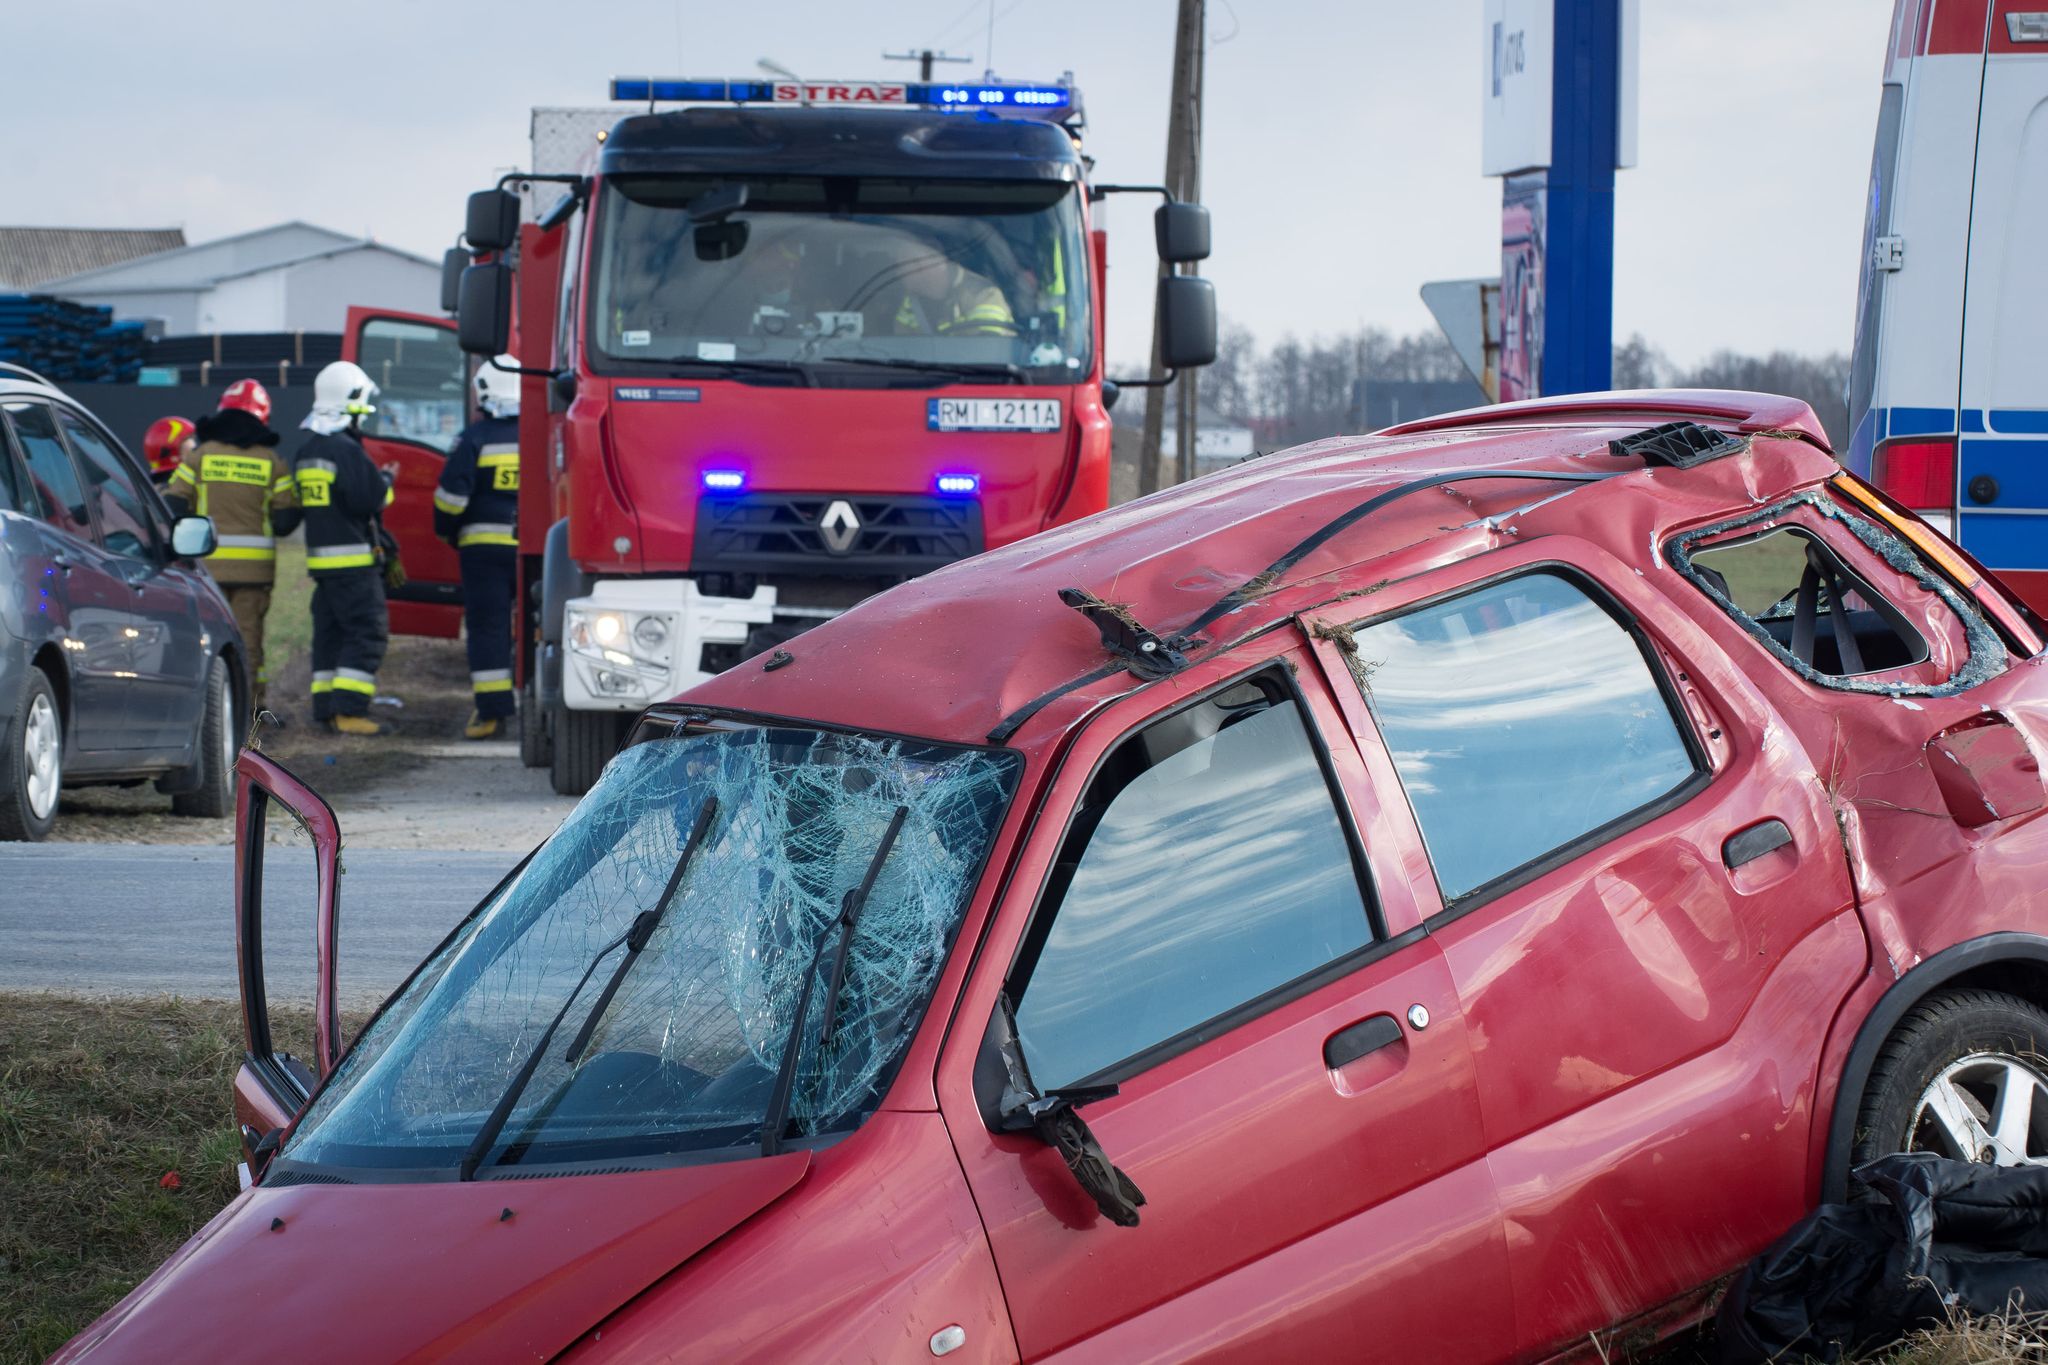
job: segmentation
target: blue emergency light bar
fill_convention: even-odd
[[[880,108],[997,109],[1056,114],[1078,106],[1077,91],[1068,84],[1027,84],[1002,82],[979,84],[838,80],[701,80],[642,78],[613,78],[610,97],[617,101],[648,102],[721,102]]]

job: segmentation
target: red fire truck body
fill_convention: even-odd
[[[565,192],[551,208],[514,231],[514,198],[503,188],[473,196],[467,238],[486,254],[461,282],[462,345],[478,354],[513,345],[522,365],[520,528],[523,594],[517,647],[523,755],[573,794],[592,782],[633,715],[893,585],[1106,508],[1109,494],[1111,384],[1102,371],[1106,237],[1094,222],[1092,189],[1079,143],[1078,93],[1070,86],[619,82],[614,96],[728,102],[625,117],[596,141],[578,174],[506,178]],[[1162,282],[1162,354],[1169,364],[1201,364],[1213,353],[1213,301],[1205,281],[1172,275]],[[1207,216],[1170,200],[1157,222],[1162,256],[1187,261],[1207,255]]]

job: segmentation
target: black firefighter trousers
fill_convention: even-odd
[[[516,713],[512,676],[512,616],[518,552],[514,546],[474,545],[459,548],[460,573],[464,596],[467,655],[471,675],[475,710],[481,719],[508,719]]]
[[[376,692],[376,674],[384,658],[388,640],[388,623],[382,570],[371,567],[316,574],[312,603],[313,630],[311,648],[313,706],[316,722],[333,716],[366,716]]]

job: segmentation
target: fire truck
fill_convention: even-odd
[[[516,353],[522,369],[520,528],[523,591],[518,640],[522,756],[567,795],[588,789],[637,711],[776,647],[876,592],[1107,507],[1111,406],[1120,385],[1104,376],[1102,197],[1127,190],[1156,196],[1158,360],[1167,373],[1214,359],[1215,305],[1210,283],[1183,270],[1209,254],[1208,214],[1159,187],[1091,183],[1079,93],[1069,77],[1051,84],[617,79],[612,98],[644,105],[595,137],[579,170],[515,173],[470,198],[464,236],[472,259],[451,282],[461,349],[477,357]]]

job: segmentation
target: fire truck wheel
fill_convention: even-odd
[[[579,711],[559,706],[551,709],[552,748],[550,770],[552,788],[558,795],[582,796],[594,785],[623,736],[625,725],[633,718],[623,713]]]
[[[552,747],[548,726],[548,713],[538,701],[536,680],[537,666],[519,693],[517,719],[520,757],[525,768],[551,767]]]

